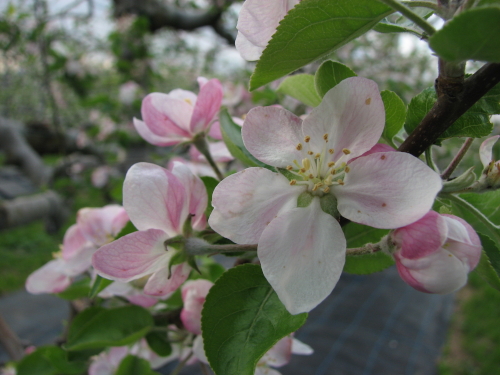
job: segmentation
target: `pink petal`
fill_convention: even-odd
[[[242,135],[244,143],[249,152],[259,160],[267,164],[278,167],[285,167],[291,164],[293,160],[298,160],[300,164],[303,157],[303,151],[297,150],[298,143],[304,143],[301,127],[302,120],[290,112],[280,107],[258,107],[253,109],[248,113],[242,128]]]
[[[141,137],[149,143],[158,146],[162,147],[174,145],[183,142],[190,140],[190,136],[184,135],[171,134],[164,136],[159,136],[152,132],[143,121],[134,118],[133,123],[135,128]]]
[[[320,207],[319,199],[314,199],[308,207],[302,208],[296,208],[280,214],[265,228],[259,241],[258,250],[258,255],[264,275],[278,295],[281,301],[292,315],[309,311],[315,307],[329,295],[335,286],[341,274],[345,261],[346,240],[339,224],[332,216],[323,212]]]
[[[118,205],[108,205],[101,208],[84,208],[79,210],[77,214],[77,222],[85,238],[97,246],[103,245],[109,242],[121,231],[128,221],[128,216],[124,208]]]
[[[496,135],[488,138],[484,141],[482,143],[479,150],[480,158],[481,161],[484,168],[485,168],[489,165],[492,160],[493,162],[493,157],[492,150],[494,145],[500,137],[500,135]]]
[[[143,99],[141,110],[143,120],[151,132],[159,136],[165,137],[166,136],[190,137],[189,124],[193,110],[193,106],[185,100],[174,98],[169,95],[161,93],[151,93]]]
[[[149,279],[144,288],[144,294],[160,297],[166,297],[178,289],[188,277],[191,271],[191,267],[186,263],[182,263],[177,265],[172,266],[170,278],[169,275],[168,264],[167,264],[152,275]]]
[[[445,242],[447,237],[448,229],[445,221],[437,212],[431,211],[422,218],[414,223],[395,230],[392,235],[392,239],[396,242],[398,248],[401,248],[401,254],[404,258],[413,259],[424,257],[438,251]]]
[[[209,219],[209,224],[215,231],[237,243],[244,244],[252,244],[257,243],[266,226],[279,214],[290,210],[297,206],[297,198],[307,188],[296,186],[290,186],[288,180],[283,176],[263,168],[248,168],[224,179],[216,188],[213,194],[212,203],[214,210]]]
[[[456,256],[463,262],[468,265],[469,270],[473,270],[479,262],[481,255],[482,245],[479,237],[475,231],[466,221],[459,217],[452,215],[442,214],[448,226],[448,233],[447,250],[454,254]]]
[[[169,237],[165,232],[155,229],[148,229],[150,230],[134,232],[100,248],[92,257],[92,263],[98,274],[108,279],[126,282],[151,274],[166,266],[173,252],[165,249],[164,243]]]
[[[88,244],[86,239],[83,234],[80,228],[76,223],[68,228],[64,236],[62,248],[62,255],[65,260],[69,259],[82,249],[84,246]]]
[[[206,83],[201,86],[197,101],[194,108],[190,123],[190,130],[193,135],[201,132],[207,131],[209,126],[214,118],[219,112],[222,100],[223,94],[222,86],[219,80],[215,79],[211,79]]]
[[[326,149],[335,149],[331,159],[337,161],[343,154],[342,149],[349,149],[351,153],[344,160],[351,159],[364,153],[372,148],[378,141],[383,131],[385,124],[385,109],[376,83],[368,79],[357,77],[352,77],[344,80],[327,92],[322,101],[303,122],[303,134],[311,136],[311,147],[313,152],[320,152],[326,145]],[[323,136],[328,133],[328,141],[326,144]]]
[[[27,291],[32,294],[59,293],[63,291],[71,284],[71,280],[64,271],[64,263],[63,259],[56,259],[51,261],[50,261],[40,268],[38,269],[28,276],[25,286]]]
[[[220,124],[221,123],[217,120],[213,122],[210,128],[208,135],[213,138],[217,140],[221,140],[223,139],[221,129]]]
[[[269,366],[278,367],[284,366],[290,361],[292,353],[292,346],[293,340],[291,336],[286,336],[280,340],[267,352],[264,355],[259,362],[264,363]]]
[[[205,186],[201,179],[192,173],[189,168],[181,163],[174,163],[172,170],[172,172],[183,186],[188,195],[184,204],[188,207],[188,214],[194,215],[192,221],[193,226],[199,227],[199,223],[205,220],[204,213],[207,207],[208,201],[208,197]],[[205,228],[203,226],[200,230]]]
[[[235,159],[232,156],[224,142],[213,142],[209,144],[209,151],[213,158],[215,162],[227,162]],[[190,157],[193,162],[202,162],[208,165],[206,158],[197,150],[195,146],[192,145],[189,150]]]
[[[180,316],[184,326],[187,330],[195,334],[201,335],[201,314],[204,302],[209,291],[213,284],[212,282],[202,279],[188,281],[182,288],[182,297],[184,305]]]
[[[450,293],[464,286],[467,280],[467,275],[469,271],[468,266],[464,265],[460,260],[445,249],[441,250],[429,256],[419,259],[413,260],[400,257],[396,254],[396,261],[401,277],[410,285],[416,289],[424,292],[442,294]]]
[[[183,225],[188,215],[189,202],[186,193],[185,188],[175,175],[169,171],[156,165],[148,163],[137,163],[131,167],[127,173],[124,183],[123,190],[123,196],[124,206],[132,222],[138,230],[144,230],[152,228],[164,230],[171,237],[181,233]]]
[[[360,157],[370,155],[374,153],[383,152],[391,152],[398,151],[386,144],[380,143],[376,143],[372,148],[361,155],[361,156],[350,159],[348,163],[346,164],[349,164]]]
[[[338,210],[345,217],[355,222],[379,228],[398,228],[412,223],[423,217],[431,208],[435,198],[442,186],[441,177],[418,159],[408,154],[399,152],[375,153],[359,158],[350,164],[351,170],[345,177],[343,186],[339,185],[332,188],[334,194],[338,200]]]
[[[235,42],[235,46],[242,58],[248,61],[255,61],[259,59],[261,55],[265,48],[265,46],[260,46],[254,45],[251,41],[247,39],[243,33],[238,32]]]

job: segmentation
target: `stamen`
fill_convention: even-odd
[[[319,187],[319,184],[315,184],[313,188],[312,187],[312,191],[316,191]]]
[[[291,185],[295,185],[297,182],[297,180],[293,179],[288,183]]]
[[[328,176],[324,181],[325,184],[327,185],[331,185],[332,183],[333,176],[332,175],[328,175]]]
[[[330,190],[330,189],[327,185],[323,190],[324,193],[328,193]]]
[[[340,179],[336,181],[338,182],[337,183],[340,185],[344,185],[344,181]]]
[[[319,159],[321,155],[318,153],[316,153],[315,156],[316,159]]]
[[[334,149],[330,149],[327,151],[331,154],[334,154]]]
[[[305,136],[304,139],[304,140],[307,144],[309,142],[311,137],[309,136]]]
[[[344,170],[345,170],[345,173],[349,173],[350,171],[350,167],[348,166],[346,166]]]
[[[335,175],[336,174],[336,170],[334,169],[333,168],[330,172],[331,175]]]
[[[333,167],[335,164],[335,162],[331,161],[333,162],[329,162],[328,165],[329,168]]]
[[[323,137],[323,139],[326,141],[324,142],[328,142],[328,134],[324,134]]]
[[[349,149],[345,148],[342,150],[343,153],[347,155],[351,153],[351,151]]]
[[[308,176],[311,180],[312,178],[313,180],[314,176],[313,174],[309,174]]]
[[[304,158],[302,161],[302,165],[305,170],[304,169],[304,173],[306,169],[307,171],[311,166],[310,160],[308,158]]]
[[[296,148],[298,151],[302,150],[302,145],[300,142],[296,147]]]
[[[289,165],[285,168],[289,171],[293,170],[293,167],[290,165]]]
[[[298,171],[301,173],[305,173],[306,171],[306,169],[304,168],[302,168]]]
[[[311,151],[306,152],[310,155],[311,155],[315,154]]]

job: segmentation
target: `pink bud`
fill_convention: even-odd
[[[481,255],[481,243],[477,234],[471,226],[462,219],[453,215],[440,215],[433,211],[431,211],[421,219],[414,223],[395,230],[392,234],[392,239],[396,245],[394,256],[399,273],[403,280],[414,288],[422,292],[444,294],[455,291],[464,286],[467,281],[467,274],[477,266]]]
[[[201,334],[201,311],[207,295],[210,289],[213,285],[213,283],[207,280],[199,279],[186,282],[182,288],[182,297],[184,304],[180,317],[186,329],[191,332],[197,334]]]

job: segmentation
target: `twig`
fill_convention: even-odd
[[[473,141],[473,137],[468,137],[460,149],[451,162],[442,174],[441,177],[444,180],[448,180],[451,175],[467,152],[471,145]]]
[[[24,355],[24,349],[21,341],[15,333],[8,325],[0,314],[0,343],[5,349],[10,358],[15,361],[19,361]]]

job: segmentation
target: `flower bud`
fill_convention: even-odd
[[[414,288],[422,292],[444,294],[455,291],[464,286],[467,280],[467,274],[477,266],[481,255],[481,243],[477,234],[469,224],[462,219],[453,215],[441,215],[431,210],[423,218],[412,224],[395,230],[390,237],[396,246],[393,255],[395,259],[398,271],[403,280]]]
[[[443,187],[441,192],[445,193],[449,193],[458,192],[466,189],[470,187],[476,180],[476,176],[474,172],[474,167],[471,167],[465,172],[461,175],[451,180],[443,182]]]
[[[184,306],[181,312],[180,318],[185,328],[189,331],[195,334],[201,334],[201,313],[205,299],[210,289],[213,285],[213,283],[207,280],[201,279],[196,280],[192,280],[185,283],[181,290]]]

